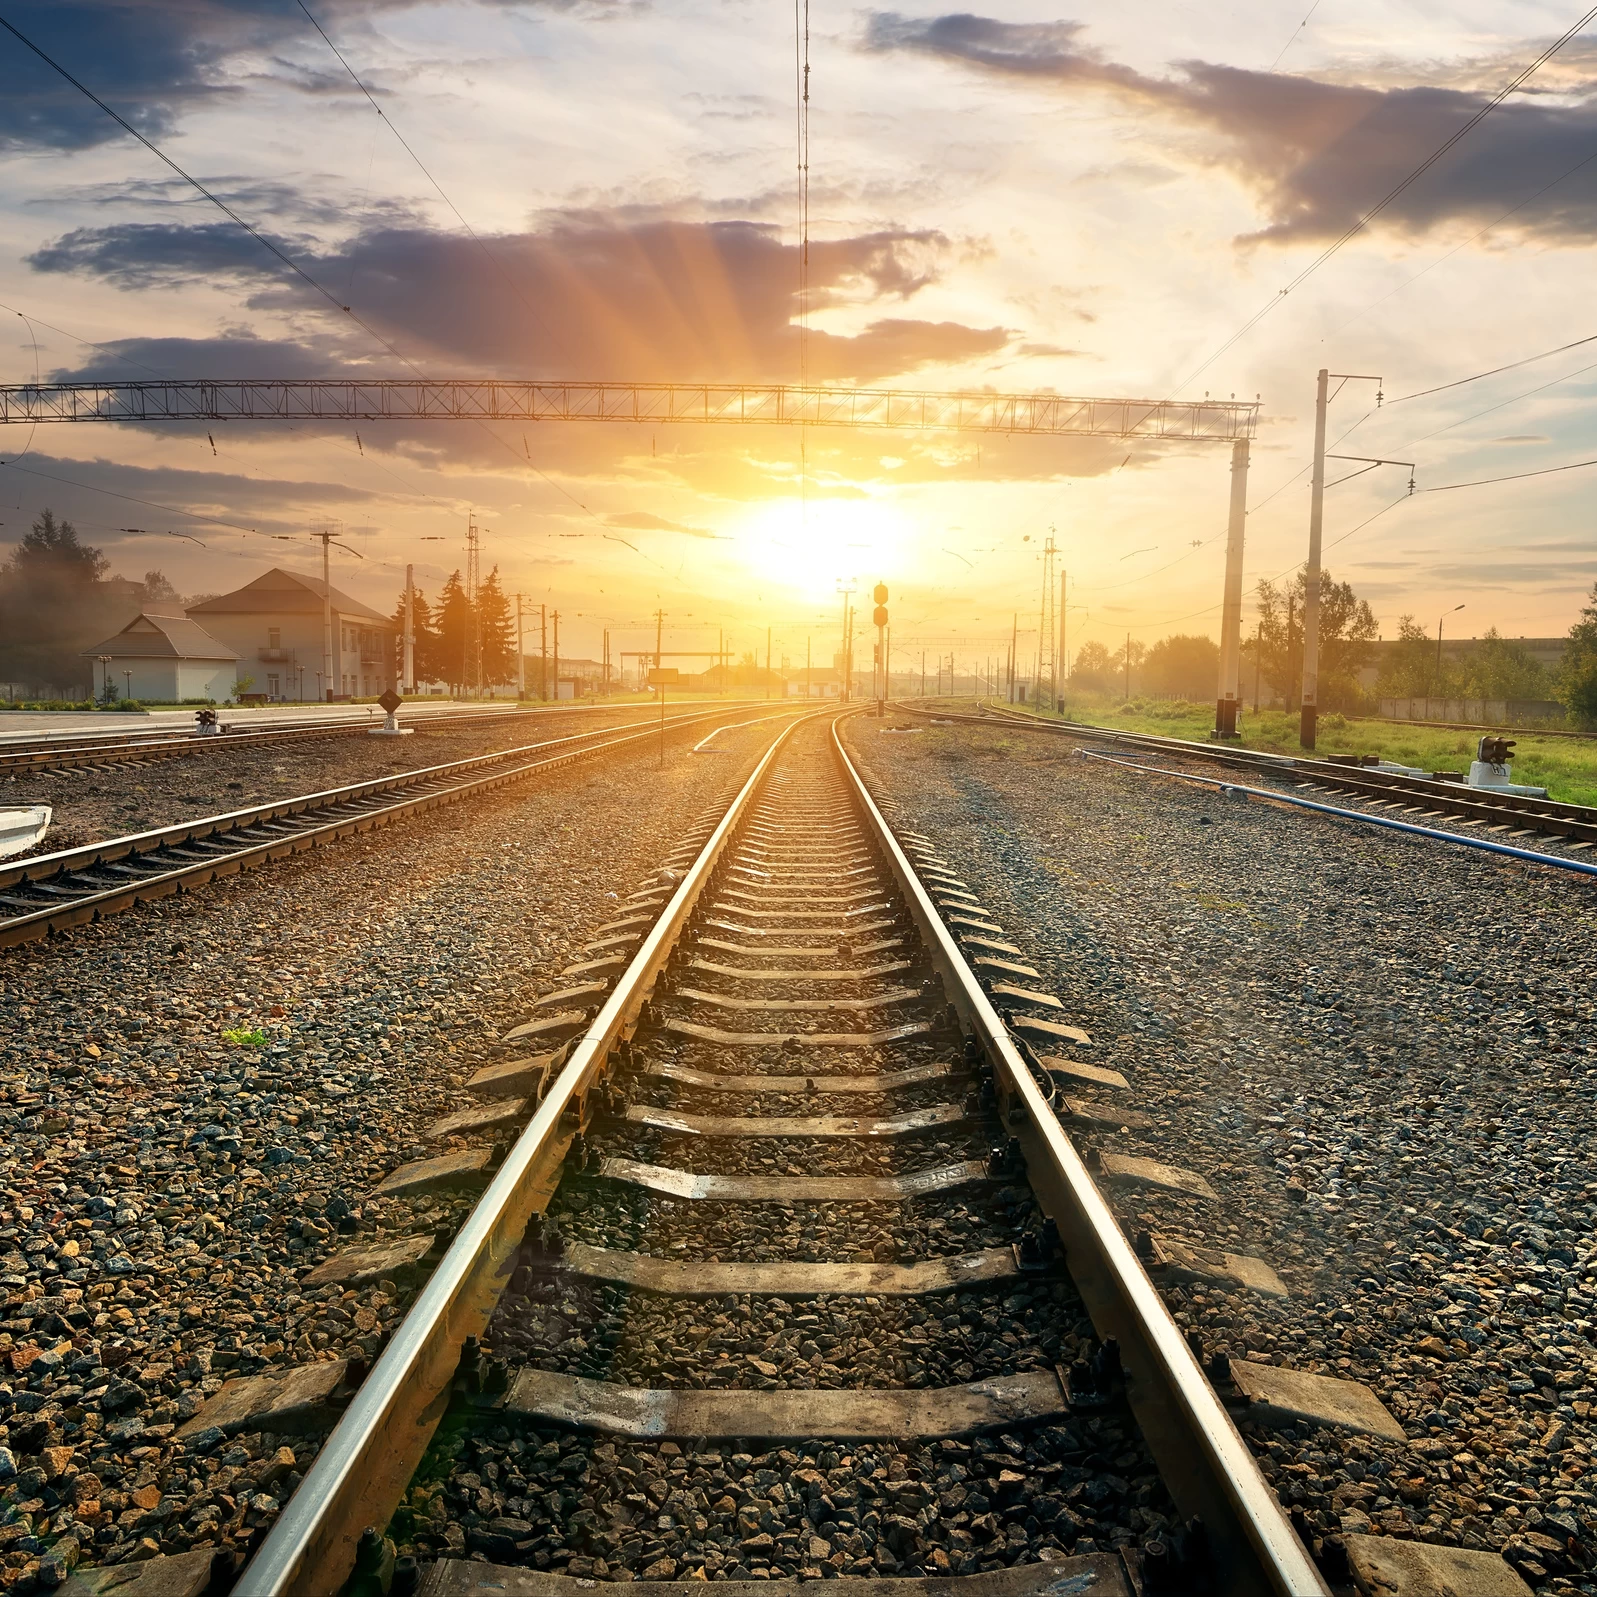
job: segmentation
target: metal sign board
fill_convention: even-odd
[[[680,678],[680,668],[667,668],[657,667],[649,670],[646,684],[652,687],[678,685]]]

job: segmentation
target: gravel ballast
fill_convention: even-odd
[[[1124,1072],[1132,1089],[1120,1099],[1154,1123],[1126,1134],[1072,1132],[1089,1148],[1157,1157],[1201,1172],[1220,1201],[1110,1187],[1123,1227],[1264,1257],[1291,1288],[1285,1303],[1214,1285],[1164,1287],[1177,1321],[1199,1333],[1204,1351],[1367,1382],[1404,1426],[1404,1445],[1308,1427],[1243,1426],[1269,1478],[1313,1538],[1358,1530],[1501,1551],[1537,1592],[1590,1592],[1597,1499],[1588,1488],[1594,1433],[1597,1179],[1590,1148],[1596,1081],[1597,904],[1588,881],[1439,844],[1253,803],[1074,756],[1071,739],[939,725],[906,737],[857,720],[846,733],[876,791],[900,803],[897,821],[927,835],[1098,1045],[1086,1058]]]
[[[227,1378],[331,1359],[372,1359],[414,1294],[407,1279],[305,1289],[302,1276],[351,1242],[456,1226],[472,1202],[469,1192],[372,1201],[371,1187],[401,1162],[450,1150],[424,1133],[434,1118],[472,1102],[462,1085],[539,995],[568,984],[557,973],[698,819],[723,807],[774,727],[726,731],[714,759],[687,755],[693,737],[668,738],[664,769],[653,745],[588,761],[402,825],[7,953],[0,962],[0,1119],[7,1127],[0,1172],[0,1589],[26,1591],[56,1583],[75,1562],[119,1562],[208,1544],[243,1556],[314,1458],[319,1435],[176,1433]]]

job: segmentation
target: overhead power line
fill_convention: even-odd
[[[1583,345],[1597,341],[1597,335],[1588,335],[1555,348],[1466,377],[1442,384],[1388,401],[1390,406],[1469,384],[1503,372],[1510,371]]]
[[[1591,8],[1471,115],[1458,129],[1393,187],[1386,195],[1349,225],[1215,351],[1171,392],[1178,393],[1216,362],[1282,302],[1350,242],[1534,74],[1597,16],[1597,6]]]
[[[347,316],[397,359],[411,365],[390,342],[357,315],[274,241],[249,223],[223,199],[185,169],[4,17],[0,15],[0,25],[153,154],[338,311]]]
[[[497,256],[475,230],[377,100],[346,57],[302,0],[297,0],[299,7],[353,82],[416,166],[426,178],[465,231],[504,280],[506,286],[543,331],[547,332],[537,309],[523,293]]]

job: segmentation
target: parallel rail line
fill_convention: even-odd
[[[202,818],[55,853],[22,858],[0,867],[0,948],[27,942],[249,869],[570,764],[588,756],[661,736],[659,721],[641,727],[601,728]],[[720,708],[667,719],[664,726],[673,731],[726,715]]]
[[[930,710],[910,701],[896,701],[895,709],[936,719],[948,719],[992,726],[995,722],[1045,735],[1091,738],[1121,746],[1189,756],[1236,768],[1266,773],[1304,789],[1340,792],[1368,799],[1385,812],[1404,819],[1449,817],[1508,836],[1550,835],[1567,839],[1576,850],[1597,846],[1597,808],[1522,795],[1502,794],[1321,759],[1307,759],[1232,748],[1066,720],[1048,720],[996,706],[984,706],[982,714],[969,715]]]
[[[381,721],[371,718],[296,721],[202,736],[191,732],[129,730],[83,736],[70,742],[45,739],[29,742],[0,742],[0,777],[68,769],[106,769],[118,763],[154,761],[258,747],[267,744],[299,743],[366,734]],[[401,724],[413,728],[424,726],[470,727],[549,714],[549,709],[514,708],[480,711],[407,713]],[[584,705],[579,708],[590,713],[604,709],[604,705]],[[647,714],[650,706],[638,705],[639,710]]]

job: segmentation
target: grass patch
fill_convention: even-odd
[[[222,1031],[222,1040],[232,1046],[239,1047],[262,1048],[266,1046],[268,1041],[267,1035],[261,1030],[239,1027]]]

